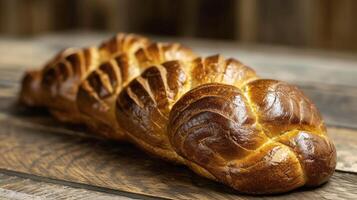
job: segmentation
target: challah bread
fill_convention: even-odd
[[[150,154],[169,161],[186,165],[200,175],[226,184],[241,192],[255,194],[281,193],[303,186],[317,186],[327,181],[334,171],[336,163],[336,152],[333,144],[326,134],[326,129],[318,111],[312,102],[296,87],[281,81],[260,79],[253,70],[234,59],[226,59],[218,54],[204,58],[198,57],[190,50],[178,44],[155,43],[143,37],[135,35],[119,34],[97,47],[78,49],[69,49],[60,53],[41,70],[28,72],[23,79],[20,101],[29,106],[45,106],[61,121],[86,124],[93,131],[113,139],[130,141]]]

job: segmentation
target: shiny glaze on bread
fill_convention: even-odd
[[[55,117],[62,121],[85,124],[95,132],[112,139],[125,140],[133,143],[150,154],[169,161],[187,166],[200,175],[225,184],[241,192],[255,194],[262,194],[286,192],[302,186],[317,186],[327,181],[334,171],[336,163],[336,153],[334,145],[327,135],[324,123],[316,107],[297,87],[281,81],[259,78],[253,69],[232,58],[227,59],[220,55],[215,55],[204,58],[198,56],[189,49],[179,44],[155,43],[144,37],[131,34],[119,34],[97,47],[74,49],[68,49],[59,53],[40,70],[27,72],[23,80],[20,99],[25,105],[47,107]]]

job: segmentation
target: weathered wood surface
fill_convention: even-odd
[[[7,172],[3,173],[0,173],[0,199],[4,198],[9,199],[33,200],[34,199],[62,199],[105,200],[118,200],[145,199],[152,199],[149,197],[145,197],[133,194],[125,193],[119,191],[79,184],[70,183],[57,180],[42,180],[45,178],[24,174],[15,173],[17,174],[15,176],[13,172]],[[287,194],[272,196],[262,196],[257,197],[251,196],[238,196],[236,199],[283,199],[293,200],[302,199],[355,199],[356,192],[354,190],[350,190],[357,180],[356,176],[346,173],[335,173],[332,177],[330,182],[326,184],[322,187],[317,189],[303,190],[296,191],[292,194],[285,195]]]
[[[45,119],[46,114],[40,112],[34,115],[29,115],[17,118],[3,114],[0,118],[0,127],[2,127],[0,138],[0,168],[44,177],[106,188],[148,196],[179,199],[206,199],[210,198],[227,199],[248,198],[248,196],[243,196],[220,184],[199,177],[183,166],[177,166],[152,158],[129,144],[112,142],[89,137],[84,134],[76,135],[81,130],[69,131],[60,127],[56,127],[51,118]],[[300,190],[284,195],[284,198],[295,198],[297,194],[304,196],[306,192],[322,197],[326,195],[347,196],[357,195],[356,174],[348,174],[349,180],[336,177],[347,177],[341,172],[336,172],[333,180],[328,184],[315,190]],[[335,141],[339,153],[347,151],[351,152],[351,156],[356,155],[356,131],[334,128],[330,128],[331,134]],[[348,165],[350,160],[338,161]],[[344,190],[344,193],[336,192],[330,193],[333,191]],[[343,140],[348,137],[348,141]]]
[[[9,172],[0,173],[0,199],[4,198],[22,200],[52,199],[65,200],[131,200],[141,198],[137,196],[124,196],[128,194],[119,193],[120,195],[113,193],[109,193],[101,191],[95,191],[83,188],[68,186],[61,183],[61,181],[51,181],[43,182],[41,177],[35,177],[30,175],[17,176],[20,174],[12,175],[15,173]]]
[[[19,107],[15,103],[20,79],[25,69],[40,65],[61,48],[76,45],[95,44],[106,35],[75,35],[70,36],[52,36],[22,41],[0,38],[0,196],[6,193],[9,198],[13,195],[23,195],[27,198],[40,197],[40,189],[48,188],[55,197],[65,197],[68,193],[88,195],[95,190],[103,193],[93,193],[92,196],[107,198],[106,194],[120,196],[124,198],[147,198],[156,197],[173,199],[207,199],[211,198],[226,199],[250,199],[256,197],[241,195],[222,185],[199,177],[183,166],[177,166],[152,158],[129,144],[106,141],[101,139],[78,126],[74,127],[56,122],[44,110],[31,110]],[[352,55],[321,53],[311,51],[307,53],[299,50],[288,50],[277,48],[253,48],[246,46],[236,46],[220,42],[212,43],[186,40],[182,41],[205,55],[220,52],[227,56],[236,57],[253,66],[263,76],[281,79],[298,84],[320,109],[328,125],[328,130],[336,145],[338,156],[337,171],[328,184],[313,190],[301,189],[285,195],[264,197],[275,199],[296,199],[300,198],[315,199],[337,199],[356,199],[357,191],[357,58]],[[61,190],[56,189],[59,184],[68,187],[60,196]],[[18,188],[7,182],[9,178],[17,181]],[[34,189],[28,189],[24,180],[29,180]]]

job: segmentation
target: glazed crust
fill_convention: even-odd
[[[172,145],[178,154],[202,167],[218,180],[227,184],[240,191],[247,193],[276,193],[285,192],[304,185],[309,186],[316,186],[327,181],[334,171],[336,163],[336,152],[333,144],[326,134],[326,130],[315,106],[295,87],[279,81],[259,79],[248,83],[241,89],[233,86],[216,83],[204,84],[186,93],[174,106],[171,111],[168,130]]]
[[[226,59],[219,55],[210,56],[205,58],[199,57],[189,49],[179,44],[155,43],[142,36],[130,34],[118,34],[97,47],[78,49],[68,49],[59,53],[40,70],[26,73],[22,83],[20,99],[25,105],[46,107],[61,121],[86,124],[92,131],[112,139],[130,141],[150,154],[172,162],[186,165],[200,175],[225,184],[241,192],[255,194],[262,194],[286,192],[302,186],[317,186],[327,181],[334,171],[336,163],[336,149],[327,135],[324,123],[316,107],[297,87],[281,81],[264,79],[259,78],[253,69],[232,58]]]

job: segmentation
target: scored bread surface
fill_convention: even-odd
[[[200,175],[223,183],[241,192],[255,194],[281,193],[303,186],[317,186],[327,181],[334,171],[336,163],[336,149],[327,135],[324,123],[316,107],[297,87],[281,81],[259,78],[253,69],[232,58],[227,59],[220,55],[205,57],[199,57],[191,50],[177,43],[155,43],[142,36],[131,34],[118,34],[97,47],[69,49],[60,52],[40,70],[30,71],[25,74],[20,95],[20,101],[29,106],[47,107],[56,118],[64,122],[84,124],[95,132],[111,139],[130,141],[152,155],[179,164],[184,164]]]

